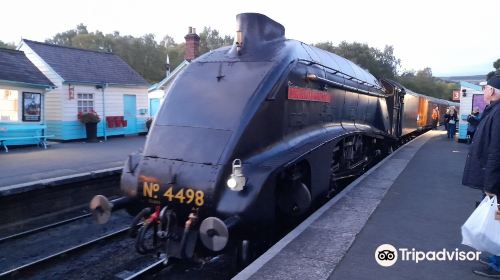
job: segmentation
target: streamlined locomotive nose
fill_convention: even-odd
[[[147,147],[144,154],[145,157],[169,159],[181,162],[194,163],[208,165],[217,165],[220,157],[231,135],[231,131],[227,130],[196,127],[191,127],[167,125],[157,125],[154,129],[153,133],[149,136]]]

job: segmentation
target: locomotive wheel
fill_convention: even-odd
[[[296,217],[300,216],[306,213],[309,209],[311,205],[312,201],[312,197],[310,192],[307,186],[303,182],[297,181],[292,181],[291,184],[282,187],[279,192],[278,197],[278,206],[281,212],[289,216]]]

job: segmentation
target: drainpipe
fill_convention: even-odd
[[[104,83],[104,82],[101,84],[96,86],[96,88],[100,88],[102,92],[102,100],[103,112],[102,116],[103,122],[103,131],[104,141],[107,141],[106,127],[107,127],[106,117],[105,102],[105,88],[108,87],[108,83]]]
[[[106,117],[106,113],[105,96],[105,90],[108,86],[108,83],[105,83],[102,88],[103,107],[103,113],[104,123],[103,130],[104,140],[107,141],[106,127],[107,127]]]
[[[46,125],[45,120],[45,96],[47,92],[47,89],[43,89],[40,95],[40,100],[41,104],[39,105],[41,106],[40,111],[40,124],[42,125]],[[42,129],[41,136],[45,136],[46,129]]]

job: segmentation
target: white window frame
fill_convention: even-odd
[[[18,123],[21,122],[21,117],[20,119],[21,113],[20,106],[20,102],[23,102],[21,101],[20,100],[20,90],[9,88],[0,88],[0,90],[3,90],[13,92],[17,95],[17,105],[16,103],[17,109],[17,119],[13,120],[14,119],[5,120],[7,119],[2,120],[0,117],[0,122]]]
[[[82,112],[86,112],[95,111],[95,104],[94,93],[77,93],[77,111],[78,113]]]

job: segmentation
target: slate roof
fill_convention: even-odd
[[[186,60],[185,60],[180,64],[166,77],[161,81],[157,83],[154,84],[148,88],[148,92],[154,91],[159,89],[170,81],[178,75],[186,66],[190,64],[190,62]]]
[[[54,86],[46,76],[37,69],[25,55],[24,52],[15,50],[0,48],[0,81],[10,83],[20,83],[33,86],[49,88]]]
[[[143,78],[124,61],[118,56],[112,53],[80,49],[33,41],[24,39],[23,41],[47,63],[48,63],[53,70],[63,78],[65,82],[98,84],[105,83],[117,85],[136,85],[147,86],[148,84]]]
[[[462,87],[464,87],[475,90],[476,91],[480,92],[482,91],[482,87],[478,85],[473,84],[465,81],[460,81],[461,88]]]

